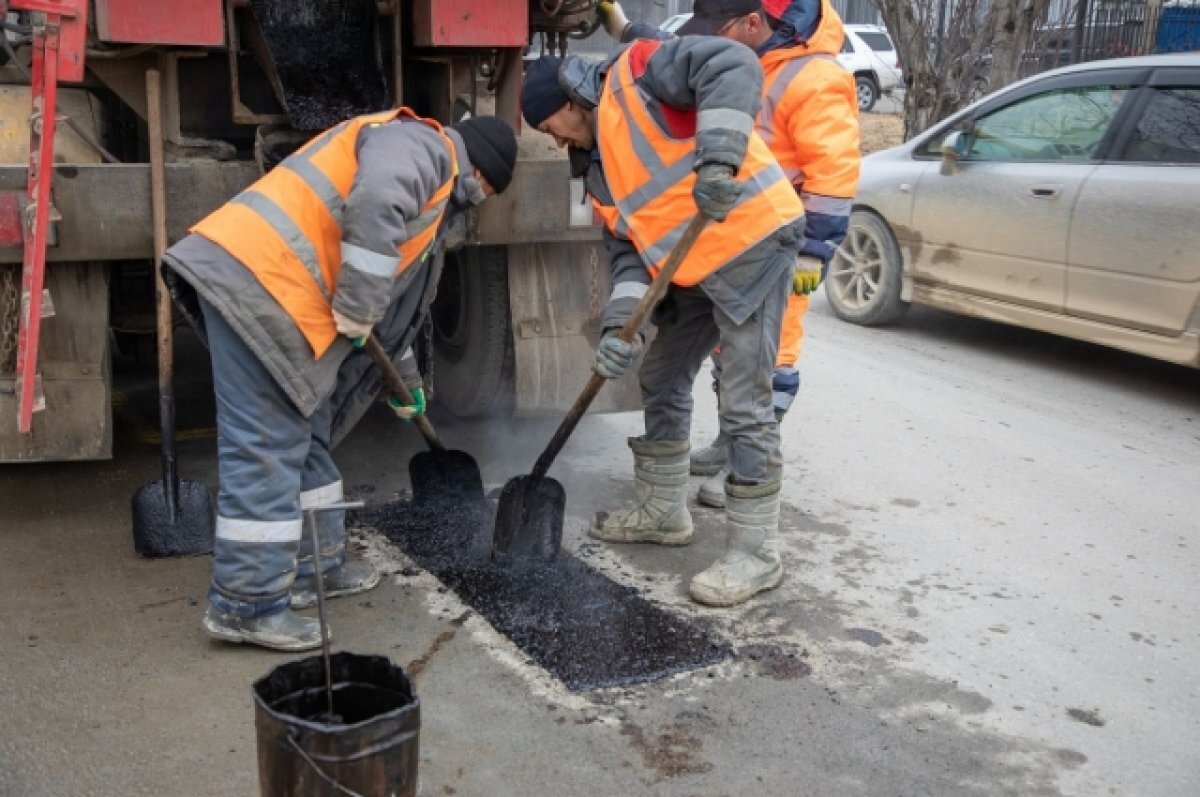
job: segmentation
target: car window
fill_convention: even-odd
[[[895,49],[886,33],[870,32],[864,32],[858,31],[857,34],[872,50],[879,52],[889,52]]]
[[[1060,89],[1031,96],[1000,109],[977,120],[970,131],[965,159],[976,161],[1002,161],[1087,160],[1092,156],[1121,105],[1132,91],[1126,86],[1093,86]]]
[[[843,53],[853,53],[854,51],[852,43],[850,37],[848,36],[844,36],[843,43],[841,51]]]
[[[1200,88],[1154,88],[1152,96],[1138,121],[1121,159],[1125,161],[1181,163],[1200,163]]]

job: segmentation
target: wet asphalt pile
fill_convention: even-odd
[[[251,0],[251,5],[284,91],[285,107],[291,126],[298,130],[314,131],[323,130],[347,118],[388,108],[386,81],[377,58],[376,33],[378,14],[376,0]]]
[[[574,692],[646,682],[720,662],[733,654],[729,647],[716,641],[701,624],[674,615],[647,601],[632,587],[615,583],[577,558],[563,551],[552,561],[520,559],[498,564],[489,561],[494,507],[490,505],[435,505],[397,501],[366,511],[362,518],[458,595],[536,663]]]

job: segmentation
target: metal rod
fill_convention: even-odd
[[[306,520],[309,526],[313,550],[314,580],[318,598],[318,609],[324,668],[324,675],[327,703],[327,711],[329,722],[333,722],[334,712],[329,639],[326,615],[325,594],[323,584],[323,576],[320,559],[320,542],[318,538],[315,510],[310,509],[305,511]]]

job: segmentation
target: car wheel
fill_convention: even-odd
[[[436,299],[431,307],[433,362],[432,373],[437,405],[460,417],[509,413],[512,407],[514,363],[507,280],[507,248],[471,246],[448,252]]]
[[[825,286],[826,296],[835,315],[843,320],[865,326],[883,325],[898,320],[909,307],[900,297],[902,261],[898,244],[887,223],[870,211],[853,211],[846,238],[831,260]]]
[[[859,112],[867,112],[873,109],[879,97],[879,89],[877,84],[873,78],[864,75],[856,76],[856,88]]]

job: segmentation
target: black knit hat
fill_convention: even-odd
[[[512,127],[496,116],[479,116],[466,119],[451,126],[462,138],[471,164],[480,171],[497,193],[502,193],[510,183],[517,158],[517,139]]]
[[[525,72],[521,95],[521,102],[524,118],[529,126],[536,128],[544,121],[568,103],[570,99],[560,84],[559,71],[563,62],[557,56],[545,55],[529,64]]]

